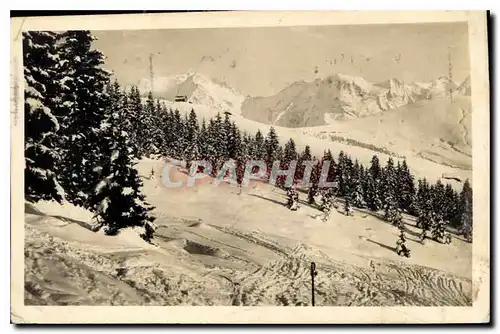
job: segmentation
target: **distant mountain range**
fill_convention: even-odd
[[[424,100],[443,99],[451,96],[470,96],[470,77],[466,78],[459,86],[446,77],[441,77],[431,82],[418,82],[407,84],[395,78],[379,83],[371,83],[361,77],[337,73],[337,74],[310,82],[300,81],[294,83],[272,96],[262,97],[255,97],[245,96],[224,84],[211,79],[201,74],[192,74],[188,73],[156,79],[154,83],[154,96],[172,101],[176,95],[185,95],[191,103],[200,104],[223,111],[240,114],[246,118],[263,123],[289,127],[303,127],[323,125],[342,120],[354,119],[377,114],[409,104]],[[139,88],[144,92],[151,90],[150,81],[146,79],[140,82]]]
[[[342,74],[337,74],[323,79],[317,79],[311,82],[300,81],[288,86],[274,96],[247,98],[242,105],[242,115],[252,120],[288,127],[304,127],[328,124],[340,120],[354,119],[380,113],[422,100],[429,100],[449,97],[450,91],[453,96],[470,94],[470,81],[466,80],[462,85],[458,86],[446,77],[442,77],[432,82],[406,84],[395,78],[379,83],[373,84],[360,77],[351,76]]]

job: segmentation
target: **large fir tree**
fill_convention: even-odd
[[[102,153],[99,163],[99,182],[95,187],[90,197],[91,206],[96,208],[95,217],[99,224],[103,226],[107,234],[112,235],[117,234],[120,229],[126,227],[142,227],[141,237],[147,241],[151,241],[154,231],[153,218],[149,213],[153,208],[145,201],[145,197],[141,191],[142,182],[134,165],[133,161],[134,157],[130,149],[130,140],[128,131],[131,127],[129,118],[121,117],[124,113],[122,109],[123,105],[120,99],[121,94],[114,90],[110,95],[110,105],[101,136]]]
[[[65,138],[62,149],[64,158],[60,163],[61,177],[61,182],[67,194],[68,200],[76,205],[89,207],[88,197],[97,182],[98,175],[95,169],[95,161],[99,161],[102,153],[100,142],[105,116],[105,112],[109,105],[109,98],[105,90],[106,86],[109,82],[109,73],[102,68],[104,57],[102,53],[92,48],[92,42],[94,38],[89,31],[68,31],[59,35],[58,52],[61,57],[59,71],[66,76],[65,84],[72,93],[66,96],[63,104],[69,105],[68,116],[64,118],[64,125],[63,130]]]
[[[59,202],[63,201],[64,193],[56,177],[56,169],[60,159],[60,152],[58,148],[58,137],[59,123],[52,111],[54,104],[58,98],[52,94],[57,91],[63,84],[53,78],[57,75],[55,69],[57,57],[55,48],[56,34],[49,32],[25,32],[23,36],[23,59],[25,83],[24,97],[25,117],[25,196],[29,201],[48,200],[55,200]]]

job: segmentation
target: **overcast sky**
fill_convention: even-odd
[[[132,85],[149,76],[149,55],[153,54],[155,76],[164,76],[189,72],[199,72],[223,82],[247,95],[258,96],[273,95],[291,83],[301,80],[309,81],[319,77],[325,77],[338,72],[354,75],[359,75],[372,82],[380,82],[394,77],[406,82],[427,81],[449,75],[448,47],[451,51],[452,74],[454,82],[461,83],[469,73],[468,35],[466,23],[375,25],[266,28],[253,28],[161,30],[92,31],[98,38],[94,45],[107,56],[106,67],[114,72],[122,85]]]

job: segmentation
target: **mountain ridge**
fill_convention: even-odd
[[[340,121],[360,118],[381,113],[424,100],[441,99],[446,98],[449,94],[470,96],[470,77],[466,78],[459,86],[447,77],[443,76],[429,82],[420,82],[406,83],[396,78],[392,78],[376,83],[372,83],[359,76],[337,73],[310,81],[298,80],[285,87],[276,94],[269,96],[246,96],[224,83],[210,78],[200,73],[184,73],[163,77],[155,78],[153,95],[157,98],[173,101],[177,95],[185,95],[190,103],[205,105],[223,112],[230,112],[258,122],[292,128],[325,125]],[[143,78],[139,84],[139,89],[144,92],[151,90],[151,81]]]

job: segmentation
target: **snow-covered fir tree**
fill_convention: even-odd
[[[132,150],[130,148],[130,141],[127,129],[131,129],[130,119],[123,117],[123,112],[120,108],[121,104],[116,98],[119,94],[112,94],[111,104],[102,127],[101,137],[102,153],[99,160],[99,180],[90,197],[91,206],[96,209],[94,217],[99,225],[103,227],[106,234],[113,235],[118,233],[121,228],[128,227],[141,227],[140,236],[147,241],[151,241],[155,229],[153,224],[154,218],[149,213],[153,209],[145,200],[145,196],[141,193],[142,182],[137,171],[134,167]]]
[[[457,227],[456,220],[458,210],[459,202],[458,204],[459,199],[458,194],[453,188],[450,184],[446,184],[444,194],[444,214],[443,218],[451,223],[455,227]]]
[[[197,116],[194,110],[195,109],[191,109],[186,124],[186,139],[187,145],[186,149],[184,153],[184,157],[187,163],[187,168],[189,168],[191,162],[199,159],[201,155],[200,152],[199,129],[198,123]]]
[[[397,188],[397,178],[393,160],[392,158],[389,158],[385,169],[383,173],[383,188],[385,201],[384,208],[384,218],[389,222],[396,225],[400,223],[401,219],[401,213],[399,208],[397,196],[396,192]]]
[[[290,187],[286,189],[287,202],[287,206],[290,210],[294,211],[298,210],[299,206],[298,204],[299,197],[298,193],[294,187]]]
[[[398,163],[397,171],[396,172],[398,180],[398,193],[399,207],[407,212],[411,214],[416,214],[416,209],[413,204],[415,193],[415,183],[414,178],[409,169],[405,160],[400,164]]]
[[[323,217],[322,220],[326,222],[329,218],[334,201],[334,197],[332,192],[331,189],[323,189],[321,192],[321,200],[320,209],[323,213]]]
[[[289,163],[292,161],[297,160],[297,155],[296,146],[294,140],[290,138],[288,142],[285,145],[283,155],[283,160],[285,163]]]
[[[62,87],[61,81],[54,80],[56,63],[58,59],[55,48],[56,34],[49,32],[23,32],[23,58],[25,85],[24,96],[25,118],[25,196],[29,201],[48,200],[54,200],[61,202],[64,197],[64,192],[57,179],[56,169],[60,159],[60,151],[58,147],[58,137],[59,123],[51,109],[58,98],[51,93]]]
[[[303,162],[308,161],[312,161],[312,156],[310,150],[310,148],[307,144],[304,149],[297,157],[297,162],[295,174],[295,178],[298,182],[302,181],[304,177],[305,169],[306,168]]]
[[[162,151],[161,147],[163,134],[161,123],[161,118],[153,96],[152,92],[149,92],[141,114],[138,118],[140,128],[138,130],[138,137],[140,141],[143,155],[149,157],[153,155],[159,155]]]
[[[460,197],[460,232],[465,236],[468,241],[472,242],[473,226],[473,194],[472,189],[470,185],[469,180],[465,180]]]
[[[233,121],[230,126],[229,130],[228,145],[228,154],[229,158],[236,159],[242,155],[243,154],[242,139],[243,141],[242,136],[235,122]]]
[[[377,181],[373,178],[372,174],[368,172],[366,176],[365,186],[364,191],[364,197],[368,208],[372,211],[377,211],[381,209],[382,208],[382,204],[379,198],[378,194]]]
[[[129,120],[132,128],[129,133],[130,141],[133,146],[134,154],[137,158],[141,158],[144,154],[143,145],[144,147],[143,131],[141,127],[140,119],[143,112],[143,105],[142,103],[139,89],[134,85],[126,95],[126,100],[124,100],[127,105],[127,109],[129,114]]]
[[[208,144],[207,146],[208,140],[208,132],[205,118],[203,118],[201,124],[198,137],[198,143],[199,155],[200,159],[207,159],[208,157]]]
[[[253,157],[258,160],[264,160],[266,156],[266,149],[264,143],[264,138],[260,130],[257,130],[254,141],[253,142],[253,149],[254,155]]]
[[[438,218],[439,219],[443,219],[446,213],[446,205],[445,188],[441,181],[437,180],[435,184],[431,186],[430,190],[433,204],[433,210]]]
[[[265,152],[265,160],[268,170],[267,174],[269,175],[272,169],[274,161],[278,161],[281,160],[280,144],[274,127],[270,127],[270,129],[266,137],[264,142]]]
[[[308,203],[310,204],[314,204],[315,202],[315,198],[317,195],[319,191],[319,183],[322,167],[322,161],[318,160],[317,160],[312,169],[311,174],[310,182],[311,184],[310,188],[308,190]]]
[[[348,186],[347,182],[348,176],[348,164],[346,155],[344,151],[340,151],[338,155],[337,163],[335,167],[335,174],[334,178],[338,185],[336,191],[337,195],[342,197],[346,195]]]
[[[72,93],[66,96],[63,104],[68,105],[68,115],[64,119],[64,135],[67,139],[62,143],[63,158],[60,165],[61,183],[66,192],[68,200],[74,204],[89,208],[88,197],[98,181],[98,175],[95,169],[95,161],[99,161],[102,153],[101,146],[102,124],[105,118],[105,112],[109,105],[109,98],[105,90],[109,80],[109,73],[102,68],[104,57],[102,53],[92,48],[92,42],[94,38],[89,31],[68,31],[59,35],[58,51],[61,65],[58,70],[69,78],[64,82]]]
[[[433,239],[439,242],[444,243],[449,243],[447,239],[449,239],[449,237],[446,232],[447,222],[441,219],[439,219],[434,222],[432,231],[432,235]]]
[[[352,205],[359,208],[365,208],[365,203],[364,199],[363,194],[362,180],[364,179],[364,174],[365,174],[363,166],[356,160],[352,169],[351,172],[349,188],[349,196],[352,201]]]

